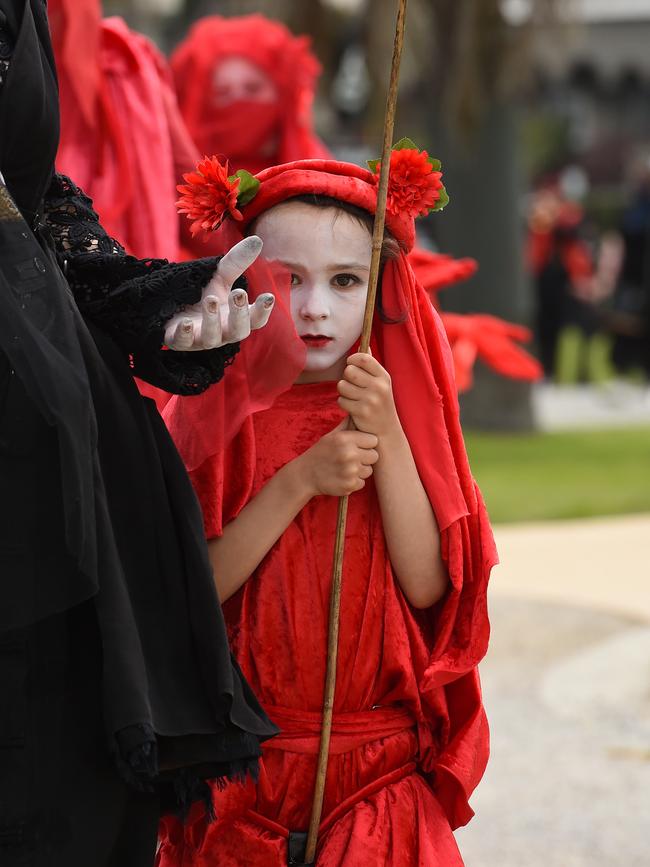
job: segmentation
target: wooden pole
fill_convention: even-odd
[[[330,604],[326,679],[324,694],[321,736],[312,808],[305,853],[305,864],[309,865],[314,862],[325,789],[335,693],[340,615],[341,582],[348,500],[348,496],[340,497],[335,543]],[[381,165],[372,241],[372,253],[368,289],[360,347],[360,352],[367,352],[369,348],[381,262],[381,251],[383,243],[387,195],[400,65],[405,26],[407,0],[398,0],[397,20],[385,117]]]

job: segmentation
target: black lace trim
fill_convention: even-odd
[[[88,197],[67,176],[56,174],[45,200],[45,223],[53,237],[59,260],[82,313],[110,334],[129,356],[134,374],[163,389],[180,394],[198,394],[222,377],[226,366],[231,363],[238,351],[238,344],[203,352],[171,352],[163,349],[165,325],[172,316],[200,300],[203,288],[212,276],[218,262],[215,257],[182,263],[171,263],[164,259],[141,260],[126,254],[123,247],[103,229]]]
[[[241,346],[237,343],[228,345],[212,350],[190,352],[164,351],[154,357],[147,355],[133,356],[132,363],[134,375],[168,392],[181,395],[198,395],[223,378],[226,369],[234,360]]]
[[[97,253],[127,257],[124,248],[115,240],[108,235],[99,222],[99,218],[92,206],[92,200],[87,196],[67,176],[56,173],[47,192],[45,202],[45,221],[55,240],[60,257],[65,261],[69,261],[73,258],[82,257],[79,261],[83,262],[85,256],[89,261]]]

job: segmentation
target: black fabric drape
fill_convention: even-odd
[[[49,248],[40,246],[4,186],[0,182],[0,347],[10,366],[2,408],[2,441],[0,445],[10,454],[16,448],[29,450],[30,428],[47,423],[58,443],[58,454],[54,451],[53,483],[60,487],[66,552],[72,555],[72,562],[54,546],[42,569],[36,569],[37,541],[32,538],[20,545],[17,538],[6,537],[0,547],[0,565],[4,574],[0,586],[0,630],[29,625],[46,616],[63,611],[96,593],[98,586],[97,526],[106,510],[98,460],[95,415],[79,335],[87,333],[68,288]],[[20,577],[8,578],[16,568]]]
[[[45,193],[51,181],[59,137],[58,89],[48,24],[45,0],[0,0],[0,10],[6,15],[8,32],[14,36],[15,44],[9,68],[0,98],[0,168],[13,198],[28,223],[34,226]]]
[[[149,719],[157,736],[160,768],[171,768],[206,755],[223,768],[213,767],[211,776],[220,776],[236,769],[247,771],[246,757],[257,750],[257,739],[273,732],[238,670],[232,666],[202,530],[200,508],[179,456],[152,401],[142,399],[122,358],[121,350],[105,332],[91,326],[91,332],[106,367],[88,366],[98,422],[100,458],[114,532],[125,577],[118,582],[103,583],[96,601],[105,653],[104,676],[108,699],[107,712],[113,731],[125,731],[134,720]],[[242,737],[243,731],[254,736],[249,739]],[[140,670],[133,667],[133,660],[138,660]],[[132,730],[127,737],[139,737]]]
[[[39,246],[4,186],[0,187],[0,307],[0,342],[27,400],[5,401],[2,428],[7,449],[25,436],[24,415],[35,403],[38,415],[31,421],[55,429],[60,450],[41,471],[40,485],[32,494],[52,500],[49,488],[61,485],[68,533],[67,544],[32,525],[24,552],[28,562],[17,577],[14,563],[5,555],[0,630],[26,625],[93,596],[102,644],[105,720],[111,748],[125,780],[145,790],[171,778],[184,801],[198,795],[202,777],[237,777],[255,769],[260,741],[275,732],[231,659],[202,529],[200,510],[184,468],[152,401],[144,400],[136,388],[124,349],[99,327],[83,323],[48,248]],[[0,557],[15,550],[0,544]],[[42,537],[50,543],[45,553],[39,546]],[[81,572],[82,556],[92,568]],[[67,553],[74,552],[79,562],[70,562]],[[56,526],[59,516],[44,516]]]
[[[154,315],[157,334],[132,348],[142,355],[160,353],[160,333],[166,319],[181,305],[198,301],[215,261],[187,265],[159,264],[154,292],[145,280],[152,263],[131,263],[139,278],[109,287],[103,303],[83,320],[50,246],[52,239],[42,221],[43,194],[51,185],[58,127],[56,83],[44,5],[40,0],[0,0],[16,42],[5,83],[0,92],[0,169],[7,183],[0,186],[0,468],[10,479],[0,515],[17,535],[14,541],[0,528],[0,631],[24,627],[91,599],[102,652],[102,694],[109,747],[124,778],[139,789],[172,788],[185,803],[206,791],[205,778],[236,777],[255,769],[261,741],[276,732],[231,659],[203,533],[199,507],[181,462],[152,402],[141,398],[133,381],[125,305],[147,304],[141,324]],[[216,363],[204,367],[221,375],[234,350],[212,350]],[[99,275],[109,262],[100,256],[89,270]],[[171,381],[188,384],[177,372],[166,371]],[[201,379],[199,391],[212,381],[210,372]],[[164,365],[151,363],[149,367],[159,375]],[[11,469],[16,456],[20,472]]]
[[[67,550],[75,561],[66,580],[51,580],[44,574],[35,574],[34,552],[25,546],[2,545],[0,561],[17,568],[24,579],[0,582],[0,629],[27,625],[49,614],[57,613],[91,596],[98,588],[97,563],[96,508],[98,465],[94,411],[78,336],[80,319],[69,289],[50,250],[31,233],[38,225],[38,213],[52,177],[59,132],[58,91],[44,0],[0,0],[6,38],[14,41],[8,70],[0,94],[0,171],[8,188],[0,187],[0,347],[10,366],[3,405],[6,438],[19,440],[21,424],[28,430],[26,415],[35,412],[57,433],[59,458],[58,483],[61,488]],[[23,400],[23,389],[31,407]],[[0,369],[8,364],[1,358]]]

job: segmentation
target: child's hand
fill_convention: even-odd
[[[390,374],[368,353],[356,353],[348,358],[343,377],[338,383],[339,405],[350,414],[357,428],[361,431],[374,434],[380,439],[401,427],[394,402]]]
[[[312,496],[320,495],[345,496],[363,488],[366,480],[372,475],[372,466],[378,461],[377,436],[363,432],[343,430],[347,423],[347,418],[296,460],[300,465],[300,471],[307,483]]]

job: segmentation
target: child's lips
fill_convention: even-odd
[[[334,339],[325,335],[314,335],[306,334],[301,336],[302,341],[310,348],[320,348],[329,344]]]

